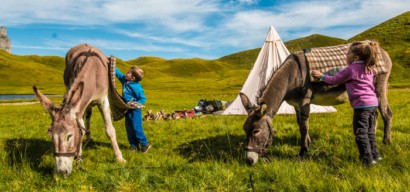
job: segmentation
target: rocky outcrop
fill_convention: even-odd
[[[2,26],[0,28],[0,49],[5,50],[9,53],[11,53],[11,42],[7,35],[7,32],[6,27]]]

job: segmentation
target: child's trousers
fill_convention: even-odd
[[[130,110],[126,113],[125,118],[125,124],[128,140],[130,144],[131,147],[138,147],[139,145],[144,146],[148,144],[148,140],[144,132],[142,125],[142,114],[141,109],[137,108],[139,109]]]
[[[379,156],[379,152],[377,147],[375,131],[375,115],[377,107],[371,107],[367,108],[355,108],[354,110],[353,125],[355,137],[355,140],[359,150],[361,160],[363,164],[370,164],[374,160],[376,160]]]

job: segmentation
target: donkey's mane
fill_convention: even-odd
[[[83,48],[87,48],[89,50],[80,49],[76,49],[72,51],[74,52],[70,54],[72,55],[65,60],[75,67],[72,74],[74,75],[70,77],[69,84],[67,87],[71,87],[72,84],[75,80],[87,61],[89,57],[95,56],[96,57],[102,62],[100,63],[104,63],[104,61],[102,58],[106,56],[101,53],[101,52],[95,49],[91,49],[94,47],[88,46],[87,46]]]
[[[287,59],[288,61],[289,56],[288,56],[279,67],[280,68],[278,68],[274,71],[273,72],[269,77],[268,79],[269,79],[267,83],[264,86],[260,87],[260,88],[257,93],[256,98],[257,103],[259,104],[259,101],[263,94],[267,88],[274,75],[279,71],[281,70],[281,68],[285,65],[283,65],[286,61]]]
[[[70,76],[68,83],[66,86],[68,89],[64,97],[64,99],[61,105],[61,106],[65,106],[65,105],[67,101],[67,97],[70,92],[71,87],[75,84],[77,77],[81,71],[84,67],[90,57],[96,57],[100,60],[101,64],[105,62],[103,58],[107,57],[97,49],[93,48],[93,47],[86,44],[81,45],[83,46],[79,46],[74,48],[70,51],[68,52],[66,56],[66,63],[73,66],[72,76]]]

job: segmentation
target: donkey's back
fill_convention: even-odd
[[[64,73],[64,83],[67,89],[71,89],[70,88],[74,81],[83,81],[87,82],[85,85],[86,90],[96,90],[95,94],[101,95],[102,96],[107,94],[109,82],[108,69],[108,59],[100,50],[93,46],[86,44],[81,44],[72,48],[67,52],[66,57],[66,67]]]

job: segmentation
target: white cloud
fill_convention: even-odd
[[[221,38],[223,42],[228,43],[235,46],[255,44],[256,39],[262,39],[266,33],[270,25],[274,25],[282,39],[291,39],[301,37],[315,33],[342,38],[349,38],[364,30],[376,25],[386,20],[402,13],[410,9],[410,1],[406,0],[393,0],[389,1],[379,0],[366,0],[338,1],[295,1],[277,6],[273,7],[269,10],[243,10],[226,19],[222,25],[220,31],[229,31],[229,34],[233,34],[233,37],[226,35]],[[345,31],[338,31],[337,28],[343,28]],[[241,42],[237,42],[241,38]]]
[[[24,0],[16,0],[14,1],[7,1],[0,6],[0,18],[5,19],[0,24],[9,26],[14,25],[38,23],[69,25],[103,25],[117,23],[142,23],[148,25],[161,26],[168,30],[183,31],[197,30],[203,27],[203,17],[210,13],[214,13],[219,11],[217,4],[214,0],[169,0],[165,1],[159,0],[116,0],[112,1],[82,0],[75,0],[71,1],[59,0],[52,1],[48,0],[40,0],[36,1]]]
[[[238,0],[239,4],[249,5],[256,4],[260,1],[258,0]]]
[[[347,39],[367,29],[399,14],[410,10],[410,0],[350,0],[278,1],[270,7],[258,7],[259,0],[142,0],[65,0],[12,0],[2,2],[0,8],[0,25],[13,26],[22,26],[36,24],[55,24],[68,28],[79,28],[79,30],[71,30],[79,33],[84,29],[93,28],[124,37],[131,37],[130,40],[120,39],[103,39],[99,37],[92,38],[88,36],[71,37],[66,40],[59,41],[55,39],[43,40],[46,44],[45,46],[39,46],[27,44],[35,49],[44,49],[48,45],[50,49],[69,48],[76,42],[80,43],[87,42],[100,46],[118,50],[134,50],[176,52],[191,51],[190,48],[194,49],[201,48],[206,51],[220,49],[231,49],[242,50],[258,47],[262,44],[270,25],[274,25],[284,41],[302,37],[315,33]],[[20,43],[21,47],[26,46]]]
[[[150,41],[161,43],[172,43],[189,46],[197,47],[201,47],[205,45],[206,43],[199,41],[198,41],[191,39],[184,39],[176,37],[163,37],[155,36],[144,34],[137,32],[131,32],[123,30],[118,30],[117,32],[124,35],[135,38],[144,39]]]
[[[52,46],[54,47],[48,46],[42,46],[26,45],[16,45],[12,47],[15,48],[30,49],[47,50],[54,50],[63,51],[67,50],[67,47],[58,47]]]
[[[162,46],[158,46],[148,43],[134,42],[117,40],[103,39],[80,39],[54,40],[52,39],[45,42],[52,50],[54,46],[55,47],[65,47],[65,51],[72,47],[78,44],[87,43],[97,47],[101,49],[108,50],[125,51],[129,51],[136,50],[134,51],[155,52],[161,51],[174,52],[180,52],[185,50],[179,47]]]
[[[101,25],[121,23],[139,23],[150,29],[154,28],[172,32],[199,31],[206,31],[214,28],[207,23],[207,19],[212,19],[212,15],[226,16],[226,20],[220,20],[222,25],[228,24],[227,28],[236,29],[246,26],[249,30],[256,29],[260,30],[270,24],[287,29],[294,29],[308,27],[323,28],[341,25],[357,25],[366,24],[370,22],[375,24],[399,14],[410,9],[410,0],[370,0],[302,1],[292,1],[273,6],[269,9],[258,9],[254,7],[249,8],[245,5],[257,4],[259,0],[233,0],[228,2],[242,5],[246,7],[236,13],[231,13],[232,10],[226,10],[225,4],[216,0],[131,0],[118,0],[114,1],[108,0],[73,0],[69,1],[63,0],[39,0],[35,1],[27,0],[3,1],[0,10],[1,25],[13,25],[39,23],[47,23],[65,25]]]

